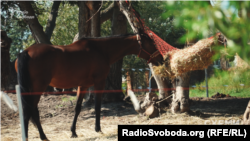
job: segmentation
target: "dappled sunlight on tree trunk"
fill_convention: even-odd
[[[175,78],[172,82],[173,86],[175,89],[173,95],[173,99],[171,105],[171,109],[173,113],[180,113],[189,111],[190,107],[189,100],[189,88],[190,72],[186,72],[188,73],[183,73],[183,74]]]
[[[123,59],[121,59],[115,63],[111,65],[110,71],[106,81],[106,84],[105,89],[108,90],[121,90],[122,88],[122,74],[121,72]],[[111,22],[111,34],[114,35],[126,34],[127,32],[126,19],[124,15],[120,12],[118,5],[114,1],[113,16]],[[122,91],[120,92],[108,93],[103,95],[104,99],[106,99],[106,101],[119,101],[123,100],[124,96],[123,92]],[[108,81],[109,80],[111,81]]]

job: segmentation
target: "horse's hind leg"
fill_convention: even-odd
[[[103,132],[101,131],[100,122],[100,118],[101,106],[102,96],[105,85],[105,79],[98,82],[95,82],[94,86],[95,88],[95,105],[96,119],[95,128],[96,132]]]
[[[31,116],[32,112],[31,114],[32,110],[31,102],[32,100],[32,96],[26,95],[22,95],[21,100],[22,100],[23,114],[24,121],[25,135],[27,141],[28,139],[28,128],[29,120]]]
[[[81,110],[81,106],[85,93],[81,93],[81,91],[85,90],[83,91],[87,90],[87,88],[83,88],[79,86],[78,85],[77,96],[77,101],[75,109],[75,114],[73,122],[71,128],[72,134],[71,138],[76,138],[77,136],[75,129],[76,131],[76,124],[78,116],[79,115]]]
[[[26,95],[22,96],[22,101],[23,109],[24,121],[25,131],[26,141],[28,138],[28,131],[29,119],[31,119],[31,120],[37,128],[38,128],[41,140],[46,141],[47,139],[42,129],[39,118],[39,112],[37,106],[38,103],[40,98],[40,95]]]
[[[33,101],[34,99],[34,108],[32,109],[32,113],[31,118],[32,116],[31,120],[33,123],[37,128],[39,132],[41,140],[45,141],[49,141],[48,140],[46,136],[43,131],[40,121],[38,107],[38,103],[40,99],[41,95],[32,96],[34,97]]]
[[[38,104],[42,93],[47,89],[45,88],[49,85],[46,85],[46,81],[42,81],[42,79],[37,79],[37,81],[33,81],[33,86],[32,88],[33,92],[37,92],[33,94],[34,95],[29,95],[29,102],[28,104],[30,108],[29,107],[29,111],[32,123],[36,126],[38,130],[40,135],[40,139],[43,141],[48,141],[48,140],[45,134],[44,133],[44,132],[41,125],[40,120],[38,108]],[[36,93],[38,92],[42,92],[40,93]]]

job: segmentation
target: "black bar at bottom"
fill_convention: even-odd
[[[188,139],[186,138],[195,139],[204,139],[202,138],[209,139],[218,139],[221,137],[231,139],[231,138],[236,139],[249,139],[250,130],[249,125],[118,125],[118,140],[123,140],[135,138],[148,138],[153,137],[152,139],[158,138],[165,139],[168,137],[177,138],[182,138]]]

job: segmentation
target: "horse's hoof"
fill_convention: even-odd
[[[47,139],[43,140],[41,141],[51,141]]]
[[[71,138],[77,138],[78,137],[77,134],[72,134]]]
[[[96,132],[98,132],[98,133],[102,134],[104,133],[100,130]]]
[[[99,128],[95,128],[95,131],[99,133],[100,132],[102,132],[100,126]]]

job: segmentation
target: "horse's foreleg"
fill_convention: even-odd
[[[71,128],[72,135],[71,138],[76,138],[77,136],[75,129],[76,131],[76,124],[78,116],[79,115],[81,110],[81,106],[85,93],[81,93],[80,94],[81,90],[86,90],[86,88],[81,88],[83,87],[78,86],[77,97],[77,101],[75,109],[75,114],[73,122]]]
[[[100,83],[98,83],[94,85],[95,89],[95,105],[96,119],[95,128],[96,132],[101,132],[100,121],[100,120],[101,104],[103,91],[105,84],[105,80]]]

